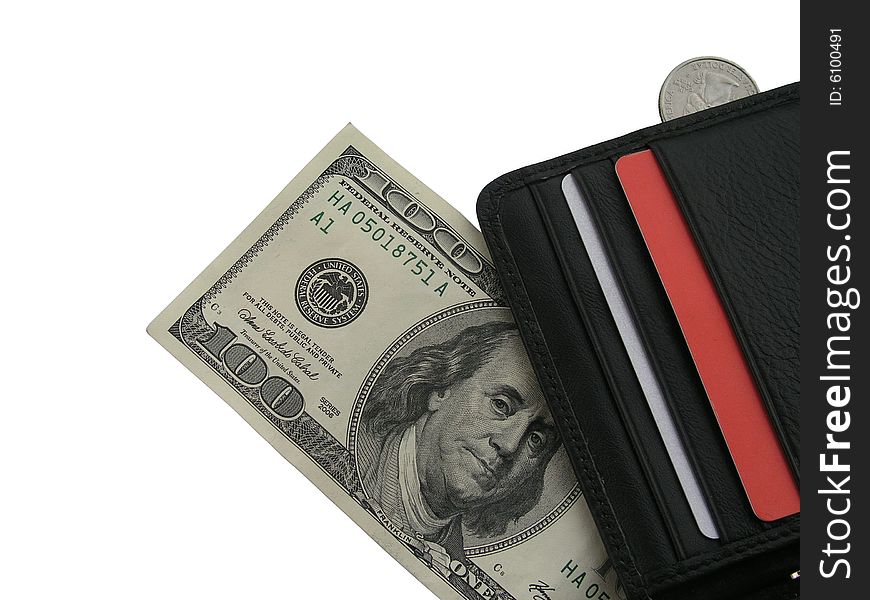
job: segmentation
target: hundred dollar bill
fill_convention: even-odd
[[[255,429],[406,568],[442,599],[566,600],[619,598],[622,594],[535,377],[480,233],[461,215],[348,124],[217,259],[148,326],[149,333],[234,408]],[[299,544],[288,529],[286,544]]]

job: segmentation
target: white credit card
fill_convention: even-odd
[[[673,417],[665,399],[661,384],[655,374],[648,351],[641,338],[636,324],[617,279],[599,231],[591,215],[588,203],[573,176],[569,174],[562,180],[562,190],[599,283],[651,412],[660,435],[696,522],[702,534],[710,539],[719,539],[719,534],[706,498],[701,489],[697,476],[689,461],[683,441],[678,432]]]

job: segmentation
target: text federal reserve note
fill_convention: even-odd
[[[480,233],[461,215],[348,125],[278,196],[232,244],[149,326],[149,333],[214,390],[381,545],[441,598],[559,600],[620,598],[621,592],[530,366]],[[287,530],[287,544],[300,544]]]

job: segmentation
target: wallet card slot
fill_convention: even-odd
[[[723,543],[748,536],[763,529],[764,525],[754,517],[691,356],[655,268],[615,173],[613,160],[608,159],[573,170],[573,174],[584,186],[592,211],[609,251],[615,271],[644,342],[685,446],[720,530]]]
[[[668,535],[678,556],[682,558],[716,547],[715,542],[701,534],[661,435],[657,434],[657,425],[646,401],[644,392],[590,259],[575,225],[572,229],[573,217],[564,200],[560,177],[546,182],[530,186],[563,276],[592,343],[592,349],[606,379],[612,402],[621,418],[627,437],[626,449],[635,453],[649,488],[649,495],[662,517]]]
[[[754,377],[762,399],[791,466],[795,480],[799,482],[799,292],[800,270],[799,243],[799,205],[791,199],[797,197],[799,177],[799,146],[783,135],[779,144],[769,144],[770,139],[777,139],[777,128],[798,122],[797,105],[781,110],[779,120],[764,120],[752,115],[739,124],[725,123],[714,130],[705,130],[654,142],[650,144],[675,195],[713,281]]]
[[[640,388],[640,397],[645,401],[659,435],[657,439],[663,442],[671,465],[676,473],[679,485],[689,505],[697,527],[706,538],[719,539],[719,533],[707,499],[700,487],[699,478],[686,450],[684,441],[679,432],[660,380],[652,363],[652,356],[648,346],[644,343],[633,313],[627,302],[611,259],[588,200],[576,177],[572,174],[564,177],[562,181],[562,191],[582,241],[582,245],[592,264],[596,281],[609,309],[623,347]],[[645,414],[643,403],[637,403],[640,413]],[[673,504],[677,500],[672,497],[669,504]]]
[[[595,349],[596,340],[589,335],[588,320],[577,310],[545,224],[529,187],[512,196],[512,201],[504,205],[506,240],[518,272],[523,273],[523,290],[528,302],[528,308],[512,305],[531,356],[547,356],[547,361],[533,360],[533,365],[549,399],[564,398],[567,402],[551,401],[551,406],[572,463],[587,492],[599,529],[609,548],[631,547],[636,554],[634,559],[639,569],[651,571],[676,562],[679,558],[658,505],[649,501],[651,494],[646,475],[636,453],[632,451],[623,418],[612,398],[612,391]],[[631,505],[633,510],[619,514],[616,522],[609,519],[613,506]],[[545,347],[539,347],[543,342],[530,333],[538,328],[546,338]],[[625,559],[617,552],[612,556],[618,564]],[[587,448],[592,450],[596,459],[591,464]],[[553,193],[558,193],[559,181],[554,181]],[[521,285],[517,279],[512,285]]]

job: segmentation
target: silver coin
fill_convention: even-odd
[[[716,57],[700,57],[683,62],[670,72],[661,89],[659,97],[659,112],[663,121],[667,121],[754,94],[758,93],[758,87],[754,80],[739,66],[731,61]]]

